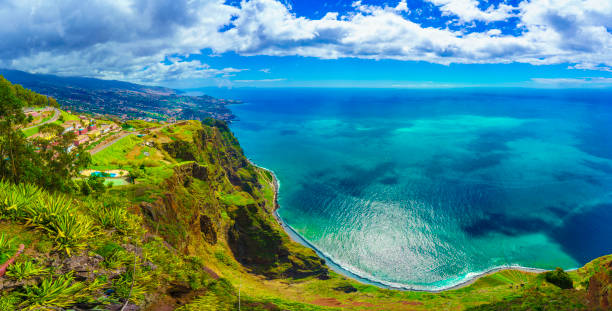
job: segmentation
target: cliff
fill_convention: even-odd
[[[323,260],[319,259],[313,251],[303,248],[290,240],[276,223],[272,213],[275,203],[271,195],[272,178],[268,172],[254,166],[247,161],[237,141],[230,132],[226,124],[215,120],[207,120],[207,125],[194,131],[190,141],[176,140],[165,142],[163,138],[154,140],[155,144],[175,159],[188,162],[182,163],[174,167],[172,176],[164,181],[159,189],[162,193],[153,203],[141,202],[142,211],[157,225],[163,229],[158,233],[186,253],[195,255],[199,249],[218,244],[227,249],[236,260],[252,272],[271,278],[285,277],[298,278],[309,276],[325,277],[327,273]]]

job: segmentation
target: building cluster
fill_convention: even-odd
[[[80,145],[86,144],[105,134],[119,130],[121,130],[119,126],[113,123],[107,124],[97,124],[95,119],[90,119],[84,116],[79,116],[79,120],[75,121],[68,121],[63,124],[64,129],[64,133],[73,132],[76,136],[75,140],[68,150],[69,151]]]

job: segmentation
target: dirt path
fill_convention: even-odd
[[[114,144],[118,141],[127,136],[131,134],[136,134],[138,133],[126,132],[120,132],[120,134],[115,138],[111,141],[105,144],[101,144],[96,146],[89,151],[89,152],[92,156],[101,151],[109,147]]]

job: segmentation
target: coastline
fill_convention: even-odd
[[[478,279],[503,271],[517,271],[531,273],[542,273],[550,270],[545,269],[517,266],[502,266],[494,267],[485,271],[468,273],[459,283],[450,286],[433,289],[417,288],[406,285],[377,280],[373,277],[362,276],[335,262],[335,261],[297,233],[292,227],[285,223],[277,212],[280,207],[278,201],[278,197],[280,189],[280,183],[274,171],[264,167],[254,164],[249,158],[249,163],[270,173],[273,179],[274,193],[274,208],[272,215],[285,232],[293,241],[298,243],[315,251],[318,256],[325,260],[327,266],[337,273],[361,283],[375,286],[387,289],[407,291],[414,291],[436,293],[463,288],[475,283]],[[568,269],[568,271],[576,269]]]

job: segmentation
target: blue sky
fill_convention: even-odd
[[[468,87],[472,86],[515,87],[578,87],[595,86],[588,82],[588,77],[612,77],[611,72],[569,69],[570,64],[536,65],[522,63],[500,64],[455,64],[443,65],[423,61],[375,60],[354,58],[322,59],[311,57],[289,56],[282,57],[268,56],[242,56],[230,52],[218,57],[210,57],[206,53],[190,56],[189,60],[200,60],[214,67],[226,67],[239,65],[250,70],[238,73],[227,83],[222,80],[211,81],[203,86],[240,87],[250,86],[261,87],[394,87],[421,88],[442,87]],[[170,86],[181,88],[190,88],[198,84],[188,80],[170,82]],[[606,82],[596,86],[607,86]],[[537,79],[553,79],[543,81]]]
[[[212,86],[231,87],[335,86],[344,87],[451,87],[474,86],[575,87],[612,87],[612,1],[592,0],[380,0],[345,1],[251,0],[176,0],[62,1],[9,0],[0,5],[0,16],[7,26],[0,29],[0,67],[43,73],[84,76],[184,88]]]

